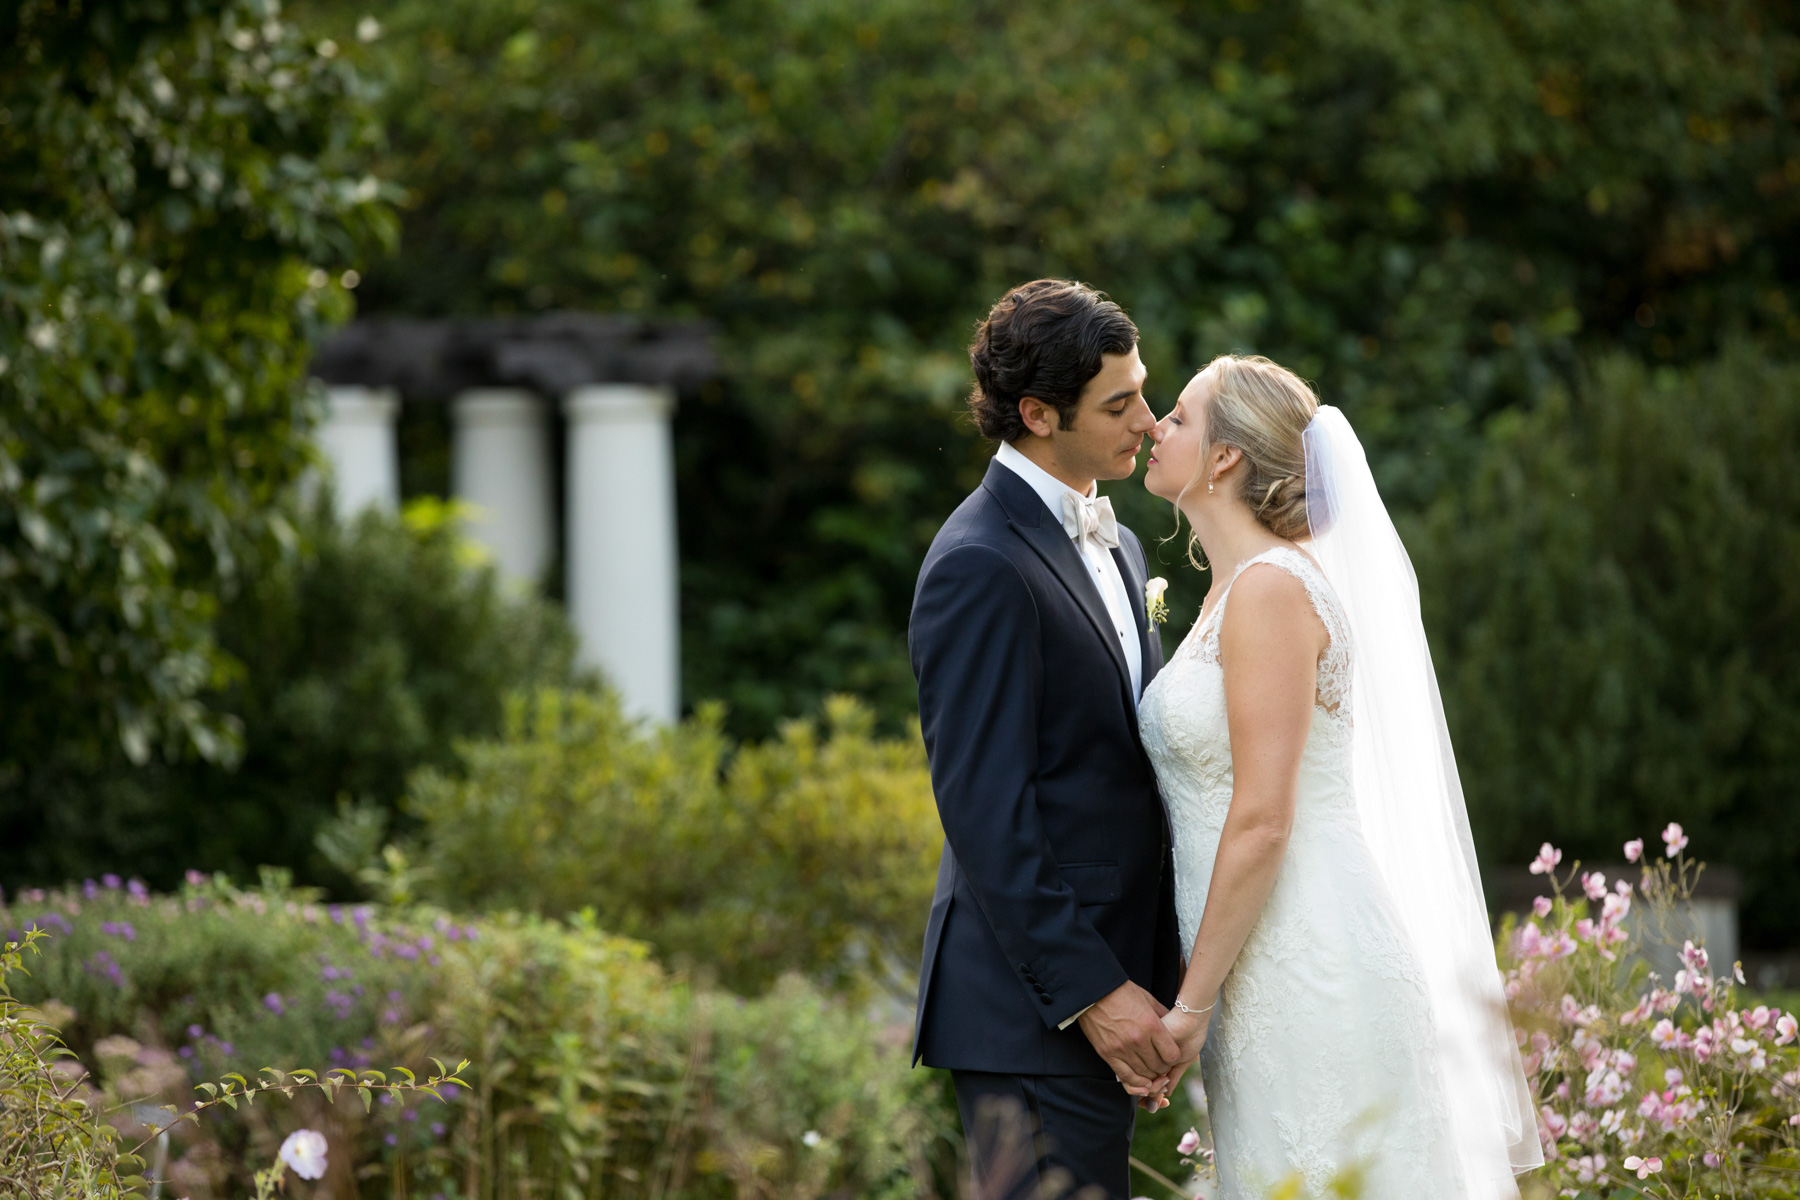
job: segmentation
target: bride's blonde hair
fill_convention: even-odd
[[[1262,356],[1221,355],[1213,360],[1198,374],[1212,383],[1206,406],[1207,449],[1221,444],[1237,448],[1243,456],[1240,495],[1261,523],[1278,537],[1294,540],[1309,536],[1303,434],[1320,405],[1311,387],[1291,371]],[[1205,480],[1206,457],[1203,451],[1195,476],[1183,493]]]

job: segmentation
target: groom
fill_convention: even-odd
[[[982,1197],[1031,1194],[1051,1176],[1125,1200],[1135,1102],[1120,1083],[1144,1086],[1173,1077],[1180,1052],[1159,1021],[1177,990],[1181,963],[1165,812],[1137,731],[1136,702],[1163,662],[1159,638],[1146,619],[1144,550],[1096,493],[1096,480],[1127,478],[1154,420],[1145,401],[1135,326],[1115,303],[1079,282],[1040,279],[1007,292],[979,328],[970,352],[976,383],[970,404],[981,432],[1000,446],[981,486],[952,514],[931,545],[917,583],[909,639],[934,790],[946,838],[923,950],[914,1058],[950,1070]],[[1022,1156],[996,1132],[993,1114],[1003,1108],[1025,1114],[1036,1143]]]

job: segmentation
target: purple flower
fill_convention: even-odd
[[[416,1122],[419,1118],[418,1111],[408,1108],[403,1111],[402,1116],[404,1120]]]
[[[355,1004],[351,997],[335,990],[327,991],[325,998],[325,1005],[332,1010],[337,1019],[342,1020],[347,1019],[354,1010]]]
[[[452,1098],[458,1094],[459,1090],[458,1085],[452,1082],[443,1084],[440,1089],[443,1095],[447,1098]]]
[[[184,876],[185,881],[189,886],[196,887],[204,886],[207,881],[207,877],[200,871],[193,869],[187,869]]]
[[[279,993],[269,992],[263,999],[264,1006],[275,1015],[281,1015],[285,1013],[286,1007],[283,999]]]
[[[222,1054],[229,1056],[234,1053],[234,1047],[232,1043],[223,1041],[218,1043],[218,1048]]]
[[[477,940],[478,936],[478,929],[472,924],[464,926],[464,936],[466,940],[473,941]]]
[[[430,1126],[431,1133],[437,1137],[443,1137],[446,1131],[446,1126],[441,1122],[433,1122]]]
[[[103,922],[100,927],[102,932],[109,935],[122,937],[128,941],[134,941],[137,935],[134,927],[128,922]]]
[[[84,897],[91,900],[97,897],[99,892],[99,887],[94,879],[90,878],[83,881],[82,892]]]
[[[385,1144],[391,1147],[397,1146],[398,1140],[396,1134],[390,1133],[385,1136],[384,1140]]]
[[[431,935],[422,935],[419,940],[418,945],[420,950],[429,952],[433,949],[434,943]]]
[[[186,1058],[190,1058],[194,1055],[194,1050],[192,1046],[181,1046],[178,1052],[181,1057]]]
[[[148,898],[148,890],[145,884],[139,879],[133,878],[126,885],[128,893],[133,897],[140,900]]]
[[[419,956],[419,949],[412,945],[407,943],[401,943],[394,947],[397,956],[403,959],[410,960],[416,960]]]
[[[28,931],[35,929],[47,931],[47,925],[57,925],[65,935],[73,932],[72,925],[61,913],[54,911],[49,911],[27,921],[24,928]]]
[[[90,975],[105,979],[116,987],[123,988],[125,984],[122,969],[107,951],[97,951],[86,963],[85,968]]]
[[[122,880],[117,874],[107,873],[102,876],[101,882],[108,890],[116,890],[122,886]]]

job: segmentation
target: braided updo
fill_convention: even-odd
[[[1210,444],[1236,447],[1242,454],[1243,473],[1239,493],[1263,525],[1277,536],[1291,540],[1309,537],[1303,433],[1317,411],[1319,402],[1309,385],[1291,371],[1262,356],[1223,355],[1210,362],[1200,374],[1212,381],[1207,407],[1207,434]]]

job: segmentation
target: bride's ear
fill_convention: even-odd
[[[1209,448],[1207,457],[1211,478],[1216,481],[1244,460],[1242,452],[1238,447],[1222,444],[1215,444]]]

